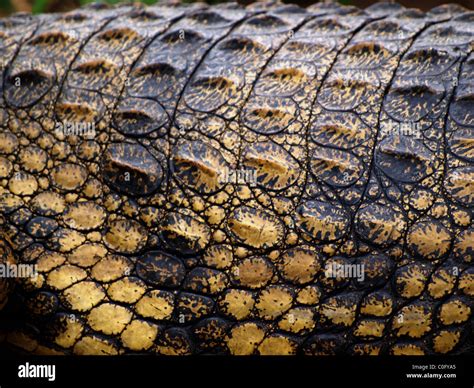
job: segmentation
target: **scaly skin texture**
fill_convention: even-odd
[[[0,339],[4,347],[39,354],[110,354],[147,353],[173,355],[198,353],[247,354],[464,354],[472,349],[472,317],[474,286],[474,53],[474,13],[455,5],[440,6],[427,13],[393,4],[378,4],[364,10],[324,3],[304,9],[278,3],[257,3],[245,8],[235,5],[92,6],[64,14],[37,16],[16,15],[0,21],[0,265],[28,264],[37,270],[37,276],[0,280]],[[362,271],[342,274],[337,268]]]

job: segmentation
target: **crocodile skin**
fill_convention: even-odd
[[[87,6],[68,13],[34,16],[19,14],[0,20],[0,267],[9,268],[29,267],[33,272],[25,277],[0,276],[0,342],[4,348],[35,354],[116,354],[148,353],[168,355],[204,354],[413,355],[472,352],[472,316],[474,288],[474,13],[455,5],[440,6],[426,13],[391,3],[379,3],[366,9],[322,3],[306,9],[271,1],[243,7],[233,4]]]

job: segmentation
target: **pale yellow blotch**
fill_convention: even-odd
[[[109,229],[104,238],[105,243],[113,250],[123,253],[133,253],[138,251],[145,245],[147,238],[147,232],[139,223],[128,220],[117,220],[110,223]]]
[[[86,279],[87,275],[86,271],[78,267],[70,265],[63,265],[50,272],[48,276],[46,281],[49,286],[58,290],[62,290],[81,280]]]
[[[83,312],[89,311],[93,307],[99,303],[99,302],[105,298],[105,294],[101,287],[95,283],[91,281],[83,281],[72,286],[63,292],[63,298],[66,305],[69,305],[72,310]]]
[[[354,335],[358,337],[374,337],[378,338],[382,337],[384,328],[385,328],[385,323],[377,321],[369,320],[361,320],[357,325],[354,331]]]
[[[462,210],[456,210],[452,212],[453,221],[454,220],[458,225],[463,226],[467,226],[471,223],[471,218],[470,214],[466,211]]]
[[[473,246],[474,236],[474,230],[468,228],[465,232],[460,234],[457,238],[454,246],[454,250],[456,254],[462,258],[466,262],[471,262],[471,256],[469,253]]]
[[[456,278],[448,270],[442,269],[435,272],[435,273],[431,278],[431,280],[428,286],[428,291],[433,298],[438,299],[450,293],[453,289],[455,284]]]
[[[356,315],[356,305],[350,305],[338,304],[335,299],[331,299],[321,305],[319,311],[323,319],[331,321],[333,324],[346,326],[346,327],[350,326],[354,322]]]
[[[71,191],[76,189],[83,185],[87,178],[87,170],[83,167],[75,164],[65,163],[53,169],[51,176],[54,183],[59,188],[64,190]]]
[[[83,234],[74,230],[66,229],[62,229],[60,234],[53,235],[53,239],[57,242],[59,252],[69,252],[81,245],[85,242],[85,238]]]
[[[405,268],[405,271],[400,274],[396,279],[396,283],[400,288],[400,295],[406,298],[411,298],[419,295],[423,292],[427,278],[421,267],[417,265],[411,265]]]
[[[1,157],[0,158],[0,178],[5,178],[9,176],[13,169],[13,165],[8,159]]]
[[[69,207],[67,211],[64,215],[64,222],[70,227],[74,229],[83,230],[89,230],[94,229],[102,225],[105,219],[106,215],[104,210],[99,206],[92,202],[79,202]]]
[[[99,181],[95,179],[90,179],[92,180],[87,181],[82,190],[82,191],[87,198],[96,198],[100,197],[103,192],[101,183]]]
[[[11,154],[15,151],[18,146],[18,141],[17,137],[13,134],[8,132],[3,132],[3,130],[0,134],[0,152],[4,154]]]
[[[106,340],[93,336],[85,336],[76,343],[73,349],[74,354],[79,355],[97,355],[101,356],[110,355],[118,355],[119,353],[117,349],[113,344]]]
[[[123,276],[131,271],[131,264],[125,257],[113,255],[114,256],[109,256],[102,259],[96,264],[94,266],[91,271],[91,277],[96,280],[102,282],[109,282],[117,279]]]
[[[93,330],[102,332],[102,333],[111,335],[118,334],[123,331],[126,326],[132,319],[132,313],[127,308],[117,305],[109,303],[105,303],[92,309],[87,318],[88,324]]]
[[[360,355],[379,355],[380,353],[381,345],[377,344],[356,344],[353,349],[355,354]]]
[[[262,291],[259,296],[257,302],[255,306],[257,310],[258,316],[266,320],[273,320],[281,315],[285,312],[290,309],[293,301],[293,297],[290,292],[290,291],[285,288],[278,286],[272,286]]]
[[[280,241],[283,236],[283,227],[275,218],[260,211],[253,211],[245,207],[239,209],[229,218],[228,225],[230,230],[241,240],[246,244],[256,248],[266,248],[274,246]]]
[[[250,355],[254,353],[258,344],[264,339],[265,333],[262,328],[253,323],[247,323],[234,327],[231,331],[227,340],[227,346],[231,354],[236,355]]]
[[[38,147],[29,146],[21,151],[19,155],[20,162],[23,169],[30,172],[35,173],[42,171],[46,166],[47,159],[47,155],[45,151]]]
[[[207,209],[206,210],[204,214],[208,221],[210,225],[217,225],[221,223],[224,220],[225,216],[225,212],[223,208],[216,206],[212,206]]]
[[[66,204],[64,198],[60,195],[56,193],[52,192],[43,192],[34,197],[31,202],[32,207],[41,210],[47,214],[60,214],[66,209]]]
[[[283,330],[294,333],[299,333],[305,330],[310,330],[315,327],[314,312],[311,308],[295,308],[289,310],[282,318],[278,324],[278,327]]]
[[[470,296],[474,296],[474,273],[470,273],[466,271],[464,271],[460,278],[458,287],[463,293]]]
[[[395,355],[414,356],[418,356],[423,355],[426,353],[418,346],[409,344],[405,345],[400,345],[398,344],[393,346],[391,350],[391,354]]]
[[[155,339],[158,333],[157,326],[152,324],[145,321],[138,320],[134,320],[129,323],[126,328],[121,335],[121,339],[124,346],[132,350],[137,351],[142,351],[150,349],[153,345]]]
[[[137,279],[133,279],[127,278],[122,279],[118,280],[110,285],[107,291],[108,296],[113,300],[119,302],[132,304],[138,301],[146,291],[146,285],[141,280]]]
[[[216,229],[212,235],[213,240],[217,243],[221,243],[225,241],[226,239],[226,235],[224,231],[220,229],[217,230]]]
[[[78,247],[71,252],[68,257],[68,262],[82,267],[91,267],[107,254],[107,249],[103,245],[99,244],[93,244],[87,243]]]
[[[393,307],[393,303],[391,299],[383,297],[379,299],[376,296],[376,294],[372,294],[367,296],[365,300],[362,303],[360,311],[362,314],[374,316],[378,317],[382,317],[390,315],[392,311]]]
[[[460,300],[455,299],[447,302],[442,305],[439,312],[440,321],[445,325],[449,325],[457,323],[461,323],[466,321],[470,318],[471,312],[471,308],[466,304]]]
[[[104,203],[104,205],[108,212],[112,213],[116,211],[121,206],[122,202],[121,198],[116,196],[110,195],[109,195],[105,198]]]
[[[24,173],[15,173],[9,181],[9,189],[12,194],[19,195],[32,195],[37,191],[38,187],[38,183],[35,177],[32,175]]]
[[[297,295],[297,299],[296,297],[297,302],[302,304],[309,305],[314,305],[318,303],[320,299],[321,295],[321,293],[317,286],[312,285],[308,285],[300,290]]]
[[[430,312],[426,312],[422,306],[409,305],[402,308],[398,314],[393,318],[392,325],[393,329],[397,331],[398,336],[408,335],[410,337],[415,338],[419,338],[431,330],[432,319]]]
[[[196,212],[200,212],[204,210],[205,206],[205,205],[204,201],[201,198],[197,197],[193,197],[191,201],[191,205],[192,209]]]
[[[297,347],[295,343],[286,337],[275,335],[265,338],[258,347],[258,351],[260,355],[292,355],[296,354]]]
[[[163,211],[160,209],[152,207],[146,207],[140,210],[140,219],[148,226],[146,227],[150,227],[158,225],[162,216]]]
[[[65,256],[61,254],[55,252],[52,252],[44,254],[38,259],[37,263],[37,270],[40,272],[48,272],[57,267],[63,264],[66,260]]]
[[[273,268],[265,259],[261,258],[249,258],[242,261],[235,267],[231,271],[237,281],[243,286],[251,288],[260,288],[267,284],[271,279],[273,275]]]
[[[461,335],[461,331],[453,331],[441,330],[433,339],[433,348],[436,352],[445,354],[452,350],[458,343],[460,339]]]
[[[233,259],[233,255],[230,246],[224,245],[216,245],[210,247],[205,253],[203,257],[204,263],[210,267],[218,269],[224,269],[229,267],[232,263]]]
[[[410,203],[413,208],[417,210],[425,210],[429,208],[433,203],[434,201],[434,197],[432,193],[428,191],[420,190],[416,192],[416,195],[412,195],[410,199]]]
[[[21,198],[15,195],[9,194],[7,191],[7,193],[0,196],[0,210],[9,209],[16,209],[22,206],[24,202]]]
[[[278,266],[280,272],[285,279],[299,284],[304,284],[310,282],[316,275],[320,268],[320,264],[316,253],[303,249],[295,249],[284,254],[280,263]]]
[[[169,292],[154,290],[152,290],[141,298],[136,305],[136,312],[142,316],[146,318],[153,318],[159,320],[168,320],[170,319],[174,309],[174,295]]]
[[[432,223],[417,224],[412,228],[408,236],[408,241],[411,247],[415,250],[422,256],[427,259],[436,259],[442,256],[448,251],[450,244],[451,237],[446,228]]]
[[[237,320],[241,320],[247,318],[251,312],[254,306],[254,300],[251,292],[244,290],[231,289],[227,292],[219,302],[220,309],[227,315],[229,315]]]
[[[74,316],[67,316],[62,320],[62,324],[61,331],[57,335],[54,340],[56,344],[64,348],[69,348],[73,346],[83,333],[84,327],[83,323],[79,320],[74,318]]]

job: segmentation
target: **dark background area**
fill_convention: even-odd
[[[37,13],[48,12],[62,12],[77,8],[83,4],[94,2],[94,0],[0,0],[0,16],[4,16],[20,11]],[[399,0],[398,2],[407,7],[428,10],[436,6],[449,2],[449,0]],[[363,8],[378,1],[376,0],[339,0],[341,4],[354,5]],[[317,2],[317,0],[285,0],[286,3],[295,3],[304,7]],[[474,0],[458,0],[453,2],[462,5],[467,8],[474,9]],[[112,4],[119,3],[121,0],[101,0],[104,2]],[[242,4],[248,4],[254,2],[251,0],[237,0]],[[153,4],[157,0],[142,0],[141,2],[148,4]],[[221,0],[208,0],[209,3],[213,3],[226,2]],[[193,0],[185,0],[181,2],[193,2]]]

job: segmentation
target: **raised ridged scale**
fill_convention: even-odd
[[[248,6],[224,5],[91,6],[64,14],[37,16],[17,15],[0,20],[0,202],[1,216],[0,263],[35,263],[39,276],[19,279],[13,292],[12,281],[0,280],[1,341],[26,351],[39,354],[210,353],[251,354],[404,354],[466,353],[472,345],[470,326],[473,293],[474,107],[473,14],[459,6],[445,5],[425,13],[392,3],[379,3],[364,10],[332,4],[317,4],[306,9],[273,2]],[[331,271],[338,265],[363,268],[363,278],[347,278]]]

